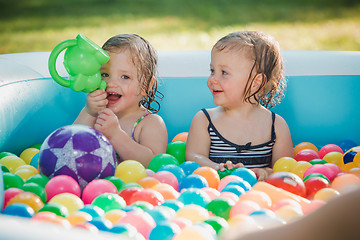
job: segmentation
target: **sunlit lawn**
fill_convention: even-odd
[[[210,49],[219,38],[232,31],[245,30],[258,30],[270,33],[279,41],[282,49],[303,50],[343,50],[360,51],[360,2],[352,0],[343,1],[319,0],[299,0],[295,1],[283,0],[205,0],[160,0],[156,1],[144,0],[129,0],[125,1],[115,0],[22,0],[8,1],[0,0],[0,53],[28,52],[39,51],[51,51],[54,46],[65,39],[74,38],[78,33],[82,33],[100,45],[110,37],[120,33],[138,33],[150,41],[158,50],[195,49]]]

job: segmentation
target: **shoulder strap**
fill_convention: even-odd
[[[147,116],[151,114],[152,113],[149,113],[145,114],[138,119],[134,124],[132,128],[131,138],[134,140],[135,140],[134,137],[134,133],[135,129],[142,119],[143,119]]]
[[[271,135],[271,139],[272,141],[276,139],[275,126],[274,124],[275,122],[276,115],[273,111],[272,114],[272,124]]]
[[[211,123],[211,119],[209,114],[205,108],[202,108],[204,109],[200,109],[203,111],[209,122],[210,123]]]

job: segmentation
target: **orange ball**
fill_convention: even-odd
[[[156,185],[160,183],[161,182],[157,179],[153,177],[144,177],[142,178],[136,182],[144,188],[151,188]]]
[[[270,209],[272,205],[272,201],[270,197],[264,192],[256,190],[252,190],[245,192],[245,194],[240,195],[239,201],[243,201],[247,200],[252,201],[256,203],[262,208]]]
[[[189,132],[183,132],[178,134],[171,140],[174,141],[182,141],[186,142],[187,141],[188,133]]]
[[[66,218],[70,223],[73,226],[82,223],[87,222],[92,220],[93,218],[89,213],[81,211],[78,211],[71,214],[67,217]]]
[[[203,166],[196,169],[193,173],[199,175],[203,177],[207,180],[209,187],[214,188],[216,189],[218,186],[220,182],[220,178],[217,171],[216,170],[212,168],[207,166]]]
[[[317,147],[313,144],[309,142],[302,142],[295,146],[294,150],[294,154],[296,157],[296,154],[300,151],[304,149],[311,149],[317,152],[318,153],[319,151]]]
[[[340,193],[347,188],[355,186],[360,187],[360,178],[353,174],[349,173],[343,173],[335,178],[331,184],[331,187],[336,190],[340,192]]]
[[[14,203],[22,203],[26,204],[32,208],[35,212],[36,214],[44,205],[45,204],[41,201],[40,197],[35,194],[31,192],[24,192],[18,194],[12,198],[7,202],[7,206],[8,206]]]

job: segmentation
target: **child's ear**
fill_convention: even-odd
[[[260,86],[261,86],[265,76],[263,75],[265,74],[259,73],[255,76],[255,77],[252,83],[251,89],[253,93],[259,90]]]
[[[148,91],[150,91],[153,87],[155,83],[156,79],[155,77],[152,77],[148,86],[147,92]],[[143,88],[141,91],[141,94],[145,96],[146,94],[145,90]]]

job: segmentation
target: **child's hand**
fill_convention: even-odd
[[[111,139],[115,136],[117,136],[122,133],[118,133],[123,131],[120,125],[117,117],[110,109],[106,108],[105,109],[99,112],[98,115],[94,128],[102,133],[111,141]]]
[[[226,169],[225,167],[230,170],[234,168],[241,168],[245,166],[241,163],[238,163],[234,165],[230,160],[225,163],[220,163],[219,166],[219,170],[221,171],[225,171]]]
[[[98,111],[99,112],[106,108],[107,104],[108,104],[107,95],[107,94],[104,89],[99,89],[92,92],[87,95],[87,99],[86,108],[87,113],[94,117],[95,117],[98,115]]]
[[[263,181],[267,179],[272,172],[272,168],[252,168],[254,169],[250,169],[256,174],[258,181]]]

